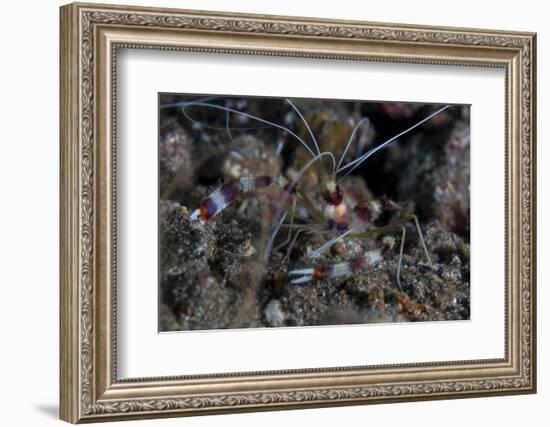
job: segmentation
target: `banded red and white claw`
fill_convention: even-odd
[[[314,277],[315,268],[305,268],[303,269],[292,270],[288,272],[289,276],[299,276],[301,277],[296,277],[291,280],[290,283],[293,284],[303,284],[312,281]]]

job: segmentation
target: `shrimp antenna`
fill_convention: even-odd
[[[225,123],[226,121],[226,132],[231,145],[233,146],[233,153],[237,153],[241,160],[244,158],[242,154],[242,152],[237,145],[234,139],[229,125],[230,121],[230,116],[229,112],[226,112]],[[185,111],[184,114],[186,114]]]
[[[182,112],[186,119],[195,124],[199,124],[206,129],[213,130],[221,131],[226,129],[226,127],[215,126],[206,124],[190,116],[190,114],[184,108],[190,103],[186,102],[179,102],[177,103],[160,105],[160,109],[169,108],[182,107]],[[268,125],[264,126],[255,126],[241,127],[241,126],[233,128],[233,130],[244,131],[264,129],[271,127]],[[193,103],[200,102],[204,102],[201,100],[197,100]],[[226,111],[226,115],[230,113]]]
[[[356,124],[349,138],[345,148],[341,156],[337,166],[337,169],[339,169],[349,149],[357,131],[364,122],[369,123],[369,119],[368,117],[364,117]]]
[[[338,184],[362,163],[378,151],[389,146],[390,144],[394,142],[400,137],[411,131],[445,110],[451,106],[447,105],[442,108],[431,114],[419,122],[403,131],[374,148],[370,150],[366,153],[358,158],[350,162],[344,166],[337,169],[337,173],[342,171],[351,167],[346,174],[339,179]]]
[[[323,252],[332,246],[339,241],[343,239],[348,235],[351,233],[355,232],[356,230],[352,227],[342,234],[328,241],[324,244],[318,248],[306,254],[307,259],[308,258],[312,258],[317,257]]]
[[[271,250],[274,241],[283,223],[287,216],[287,212],[281,216],[274,230],[266,244],[266,246],[264,250],[264,258],[263,256],[264,263],[267,263]]]
[[[269,121],[257,116],[244,112],[227,107],[219,105],[206,102],[200,102],[200,99],[198,102],[192,101],[186,103],[182,103],[181,106],[183,109],[194,106],[207,107],[224,111],[240,115],[274,127],[282,130],[288,133],[298,140],[308,151],[312,157],[316,157],[316,155],[306,143],[296,134],[286,127],[276,123]]]
[[[319,146],[315,137],[309,125],[305,119],[300,111],[290,99],[285,99],[285,100],[295,111],[303,122],[307,129],[310,136],[315,146],[318,155],[320,152]]]

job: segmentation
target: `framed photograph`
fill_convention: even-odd
[[[61,347],[60,351],[61,419],[74,423],[82,422],[529,393],[536,391],[536,334],[535,34],[513,32],[86,4],[73,4],[61,7]]]

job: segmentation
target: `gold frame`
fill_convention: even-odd
[[[536,265],[535,78],[536,34],[527,33],[329,20],[90,4],[73,4],[61,7],[61,36],[60,133],[61,137],[60,344],[61,419],[75,423],[79,422],[297,408],[525,393],[536,391],[535,280]],[[115,327],[116,304],[115,159],[114,155],[116,52],[119,47],[144,48],[400,62],[501,67],[506,70],[506,212],[505,355],[504,359],[324,369],[127,380],[117,380]]]

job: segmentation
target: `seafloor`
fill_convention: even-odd
[[[432,265],[427,262],[413,222],[407,224],[399,287],[396,277],[401,229],[387,231],[397,240],[397,245],[387,253],[382,261],[349,276],[297,285],[290,284],[287,272],[292,269],[343,262],[380,246],[380,239],[345,239],[315,259],[307,259],[304,254],[326,242],[326,237],[313,233],[300,235],[285,261],[287,246],[272,251],[266,263],[263,258],[266,242],[277,220],[275,213],[283,206],[277,192],[268,188],[227,208],[205,224],[189,219],[190,213],[222,182],[228,182],[246,174],[291,176],[303,163],[304,150],[287,138],[283,152],[277,157],[273,149],[284,133],[267,127],[255,127],[250,120],[234,117],[230,126],[222,115],[198,108],[193,113],[177,108],[161,109],[159,148],[160,168],[159,210],[160,250],[159,286],[160,290],[159,327],[161,331],[234,328],[296,326],[421,321],[463,320],[470,318],[469,173],[469,107],[455,105],[418,128],[369,160],[343,182],[345,198],[351,206],[361,199],[386,196],[417,213]],[[347,161],[427,116],[436,107],[418,104],[297,102],[323,149],[340,155],[354,125],[361,117],[369,116],[369,126],[357,135],[357,147],[346,157]],[[256,115],[267,114],[271,120],[286,124],[306,140],[308,132],[296,117],[292,118],[281,101],[254,99],[246,104],[247,111]],[[324,202],[318,194],[318,177],[312,172],[299,182],[317,205]],[[172,95],[161,96],[161,105],[191,99]],[[281,230],[275,248],[286,239],[288,231]],[[216,101],[223,106],[232,101]],[[245,154],[234,157],[234,150]],[[392,224],[389,216],[384,225]]]

